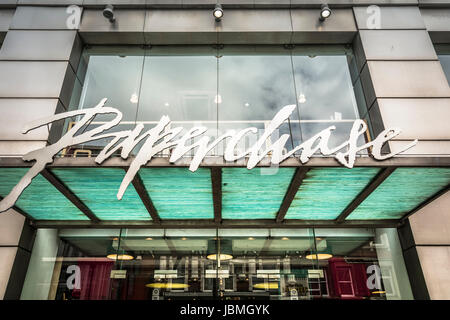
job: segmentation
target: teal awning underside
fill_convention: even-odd
[[[277,213],[294,173],[295,168],[256,168],[249,170],[246,168],[222,168],[222,217],[225,219],[275,219]]]
[[[192,174],[187,168],[147,167],[139,171],[140,180],[157,216],[162,220],[176,220],[215,219],[219,209],[220,219],[229,220],[275,220],[291,187],[297,168],[284,167],[280,168],[257,168],[250,170],[244,168],[232,167],[220,168],[220,193],[214,193],[211,169],[202,167]],[[291,202],[283,219],[311,221],[336,220],[363,192],[373,182],[383,169],[379,167],[357,167],[350,169],[339,167],[316,167],[307,171]],[[148,206],[134,186],[131,182],[122,200],[117,200],[117,193],[125,173],[124,168],[83,167],[68,167],[64,168],[49,168],[48,171],[53,175],[101,221],[152,221]],[[450,185],[450,168],[425,168],[401,167],[396,169],[345,217],[345,221],[356,220],[398,220]],[[85,221],[90,219],[74,203],[43,176],[39,174],[16,202],[16,207],[35,220],[69,221]],[[5,197],[29,168],[6,168],[0,168],[0,196]]]

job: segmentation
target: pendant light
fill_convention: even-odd
[[[117,252],[120,250],[115,249],[113,246],[113,242],[110,243],[112,244],[108,247],[107,252],[107,258],[113,260],[132,260],[134,259],[134,255],[130,252],[129,252],[122,250],[122,252]]]
[[[332,258],[333,256],[332,252],[330,248],[324,248],[326,249],[317,250],[317,252],[311,251],[307,252],[305,258],[309,260],[326,260]]]
[[[207,259],[212,260],[217,260],[218,256],[218,251],[220,251],[219,259],[223,261],[225,260],[229,260],[233,258],[232,251],[232,240],[228,239],[220,239],[222,240],[210,239],[212,240],[208,240],[207,251]]]

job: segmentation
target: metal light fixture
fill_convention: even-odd
[[[218,256],[218,251],[220,252],[219,257],[219,259],[223,261],[225,260],[229,260],[233,258],[232,253],[232,241],[229,239],[223,239],[219,240],[211,239],[212,240],[208,240],[207,251],[207,259],[212,260],[217,260]]]
[[[110,23],[114,23],[115,22],[114,9],[113,5],[107,4],[103,11],[103,16],[108,19]]]
[[[134,258],[133,254],[129,252],[123,251],[120,253],[119,254],[118,250],[113,247],[113,243],[112,242],[110,246],[107,250],[107,258],[113,260],[133,260]]]
[[[319,20],[321,21],[325,21],[325,19],[329,18],[331,14],[331,10],[326,3],[321,5],[321,10]]]
[[[215,19],[217,22],[221,21],[222,18],[224,13],[223,12],[222,6],[220,4],[216,4],[214,9],[213,11],[213,15]]]
[[[325,260],[329,259],[333,257],[331,250],[327,248],[326,248],[322,250],[317,250],[317,252],[312,251],[307,253],[305,257],[306,259],[311,260]]]

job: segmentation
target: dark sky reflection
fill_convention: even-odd
[[[351,122],[311,122],[298,124],[299,114],[301,120],[342,120],[359,118],[345,55],[323,56],[293,56],[293,64],[295,72],[295,83],[292,72],[291,57],[287,55],[224,55],[218,58],[211,55],[185,56],[146,56],[144,65],[142,56],[91,56],[80,101],[80,108],[94,107],[104,96],[108,98],[107,105],[115,107],[124,113],[123,121],[157,121],[164,115],[169,115],[173,121],[182,121],[187,123],[177,124],[189,128],[194,125],[204,125],[209,128],[208,133],[212,136],[230,129],[237,130],[251,126],[261,128],[285,105],[298,103],[299,108],[291,116],[291,127],[286,123],[281,129],[282,133],[292,134],[292,141],[288,141],[288,150],[330,125],[337,125],[338,129],[330,142],[330,146],[336,145],[347,139],[351,126]],[[143,65],[142,82],[141,75]]]

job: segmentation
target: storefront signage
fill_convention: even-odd
[[[289,152],[283,152],[285,145],[289,138],[288,134],[281,135],[270,147],[266,147],[266,141],[290,116],[295,109],[297,105],[286,105],[278,112],[255,144],[240,154],[235,155],[236,146],[245,136],[257,133],[257,128],[251,127],[238,131],[230,130],[213,141],[207,136],[200,137],[195,143],[190,143],[195,138],[201,136],[207,131],[207,127],[194,127],[177,139],[183,127],[170,127],[171,121],[168,116],[162,116],[156,126],[147,131],[143,132],[144,124],[137,124],[134,129],[114,132],[105,132],[121,123],[122,113],[115,108],[105,106],[106,97],[96,107],[67,112],[58,114],[32,122],[24,128],[23,133],[52,123],[56,121],[79,116],[83,117],[69,131],[56,142],[42,148],[29,152],[22,157],[24,161],[36,161],[26,174],[7,196],[0,203],[0,212],[5,211],[13,206],[22,192],[31,182],[47,165],[52,163],[55,156],[65,148],[101,139],[111,139],[94,160],[99,165],[120,149],[122,159],[126,159],[137,145],[143,141],[143,144],[127,171],[118,191],[117,198],[120,200],[139,169],[152,159],[155,155],[169,148],[173,149],[169,160],[172,164],[180,159],[189,151],[195,150],[189,169],[193,172],[197,170],[205,156],[222,141],[227,140],[224,155],[225,161],[235,161],[242,158],[248,158],[247,168],[252,169],[264,158],[270,154],[271,164],[276,165],[300,151],[299,159],[304,165],[317,151],[326,156],[333,155],[338,162],[349,168],[353,167],[358,152],[366,148],[376,160],[384,160],[402,152],[417,144],[416,139],[398,151],[389,154],[381,155],[381,149],[384,143],[400,134],[401,130],[397,128],[390,128],[383,131],[373,140],[362,145],[357,145],[358,138],[366,132],[367,126],[365,122],[359,119],[354,121],[349,138],[337,147],[329,148],[328,143],[335,126],[330,126],[299,145]],[[86,126],[97,116],[107,114],[115,115],[114,119],[97,127],[87,130]]]

